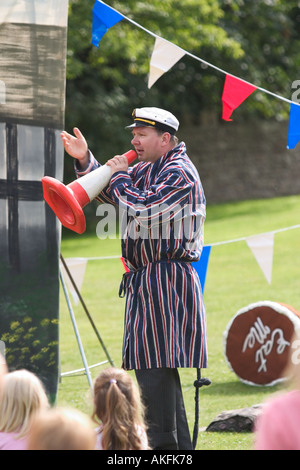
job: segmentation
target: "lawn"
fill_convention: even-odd
[[[199,396],[199,434],[196,449],[211,450],[251,450],[253,439],[253,433],[210,433],[203,431],[221,411],[247,407],[260,403],[278,390],[280,386],[270,387],[261,387],[244,384],[229,368],[223,354],[223,334],[229,322],[239,309],[251,303],[266,300],[285,303],[300,311],[300,256],[298,228],[280,231],[300,223],[300,195],[272,199],[248,201],[208,206],[205,227],[205,245],[212,245],[206,280],[204,296],[207,314],[209,361],[208,369],[202,371],[202,375],[208,377],[212,382],[210,386],[201,388]],[[64,258],[84,257],[88,259],[81,294],[113,362],[118,368],[121,363],[121,352],[123,327],[124,300],[117,296],[123,269],[120,259],[120,239],[97,239],[95,226],[94,232],[79,235],[63,231],[61,251]],[[71,371],[83,367],[82,361],[65,299],[61,291],[60,302],[60,350],[61,372]],[[58,404],[73,406],[89,413],[91,408],[89,386],[86,375],[63,376],[59,385]],[[274,242],[272,282],[268,283],[245,241],[246,237],[274,231]],[[108,360],[81,305],[72,303],[87,361],[91,365]],[[196,370],[180,370],[190,429],[192,434],[195,418],[195,388]],[[90,369],[93,378],[109,363]]]

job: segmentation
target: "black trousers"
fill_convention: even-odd
[[[152,449],[185,450],[191,450],[193,449],[187,421],[181,387],[179,374],[177,369],[162,368],[160,369],[144,369],[135,371],[137,381],[141,390],[143,402],[146,408],[146,420],[148,427],[148,435],[149,443]]]

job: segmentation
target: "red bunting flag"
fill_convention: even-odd
[[[227,121],[232,121],[230,117],[234,109],[236,109],[251,93],[258,88],[230,75],[226,75],[225,81],[222,98],[223,104],[223,113],[222,118]]]

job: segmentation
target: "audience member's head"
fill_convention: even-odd
[[[139,389],[129,374],[125,370],[112,367],[101,372],[95,381],[94,386],[94,406],[93,419],[101,424],[101,448],[108,450],[137,450],[147,447],[147,442],[145,430],[143,407]],[[99,439],[98,440],[98,446],[100,446]]]
[[[62,407],[60,408],[53,408],[39,414],[34,421],[29,435],[28,444],[28,450],[95,450],[96,446],[96,435],[92,421],[89,417],[77,410]]]
[[[48,399],[43,384],[36,375],[29,371],[24,370],[18,370],[4,374],[2,378],[2,382],[0,390],[0,431],[8,433],[18,433],[19,438],[24,436],[28,431],[32,421],[36,414],[48,406]]]

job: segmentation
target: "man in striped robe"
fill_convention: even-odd
[[[112,177],[108,186],[99,196],[99,200],[117,205],[123,212],[122,241],[122,256],[129,270],[124,276],[121,289],[126,297],[123,350],[123,367],[128,370],[134,369],[146,404],[149,440],[153,449],[192,449],[179,377],[178,368],[207,368],[206,321],[202,293],[199,278],[191,263],[200,259],[203,243],[203,226],[206,214],[206,202],[201,182],[197,170],[187,155],[184,142],[179,143],[175,134],[179,126],[178,120],[170,112],[157,108],[140,108],[133,111],[133,124],[127,127],[132,129],[132,143],[138,155],[139,163],[130,168],[126,157],[119,154],[106,163],[112,168]],[[97,168],[99,164],[89,150],[86,142],[79,130],[74,128],[75,137],[63,132],[62,138],[66,151],[74,158],[78,178]]]

